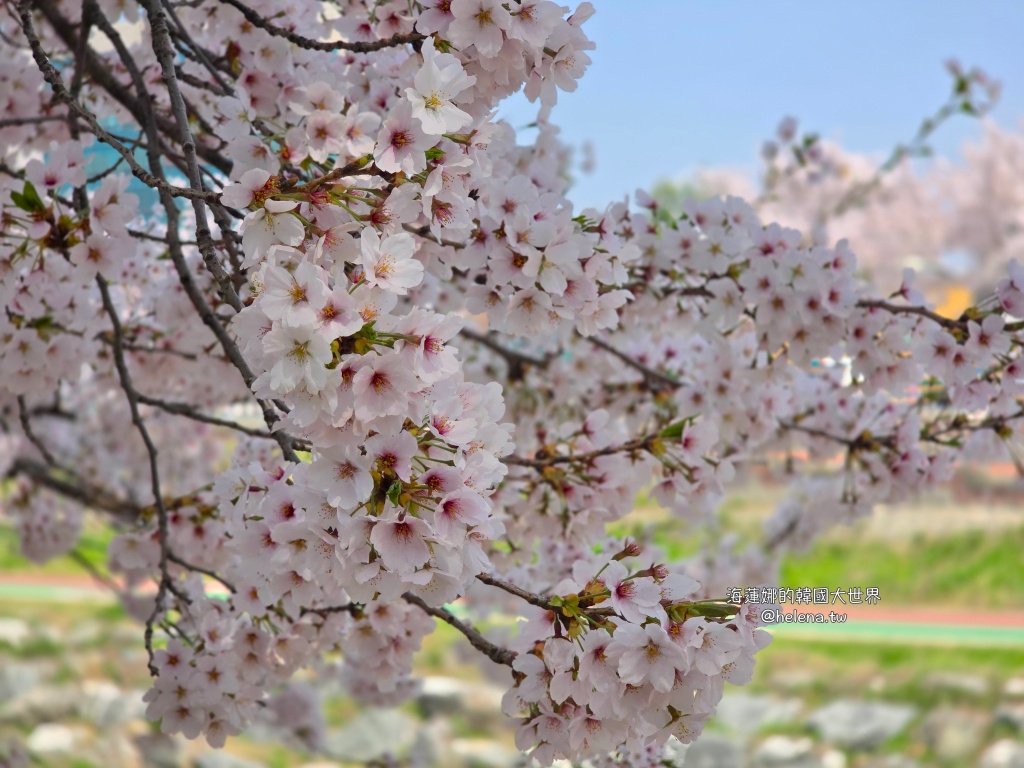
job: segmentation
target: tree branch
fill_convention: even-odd
[[[149,670],[154,677],[159,674],[155,664],[152,641],[154,623],[163,609],[162,605],[168,591],[187,603],[190,599],[176,587],[168,569],[169,553],[168,534],[168,517],[161,490],[157,460],[157,449],[140,415],[137,392],[134,388],[121,345],[123,340],[123,331],[105,279],[102,275],[97,275],[96,281],[100,291],[104,308],[112,323],[114,334],[114,360],[122,388],[128,401],[133,423],[143,439],[149,458],[151,482],[158,518],[158,536],[160,548],[159,570],[161,575],[153,610],[146,622],[145,643],[149,659]]]
[[[652,382],[658,382],[663,386],[659,388],[678,389],[682,383],[668,375],[649,367],[625,354],[599,338],[591,336],[586,338],[593,345],[611,354],[629,366],[642,373],[648,385]]]
[[[359,53],[365,53],[424,40],[426,36],[419,33],[398,34],[386,39],[369,42],[346,42],[342,41],[324,42],[313,40],[275,25],[239,0],[221,0],[221,2],[236,9],[252,24],[275,36],[281,37],[304,49],[326,52],[344,50]]]
[[[467,623],[460,620],[444,608],[435,608],[428,605],[420,598],[410,593],[405,593],[402,597],[406,602],[415,605],[428,614],[447,623],[465,636],[472,646],[496,663],[510,666],[517,655],[514,651],[500,647],[486,639],[478,630]]]
[[[44,464],[26,458],[17,458],[6,475],[10,477],[23,475],[39,485],[93,509],[98,509],[112,514],[125,523],[136,523],[140,509],[135,505],[112,496],[108,491],[97,486],[90,484],[79,478],[73,483],[61,477]]]
[[[72,112],[84,121],[99,141],[112,147],[128,165],[133,175],[145,184],[155,189],[165,191],[175,197],[213,199],[219,198],[219,194],[174,186],[143,168],[135,159],[131,151],[101,126],[95,116],[75,99],[65,86],[62,77],[43,50],[39,38],[34,29],[28,0],[20,0],[20,13],[23,31],[28,41],[38,68],[52,89],[56,98],[68,105]]]
[[[551,611],[553,607],[547,598],[528,591],[490,575],[481,573],[475,577],[483,583],[503,590],[522,599],[531,604]]]

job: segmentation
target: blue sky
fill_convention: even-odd
[[[758,148],[785,115],[797,116],[801,126],[856,151],[884,154],[913,135],[922,119],[944,102],[951,82],[942,64],[951,55],[1003,82],[1003,95],[992,117],[1006,127],[1017,127],[1024,116],[1024,2],[1015,0],[654,0],[593,0],[597,11],[584,28],[597,44],[592,64],[575,93],[561,94],[551,119],[562,127],[564,140],[577,146],[590,139],[596,151],[596,172],[580,178],[571,196],[577,206],[601,205],[660,178],[707,166],[756,168]],[[980,133],[978,121],[958,116],[932,142],[939,154],[956,156],[964,142]],[[517,95],[500,111],[518,127],[529,122],[537,109]]]

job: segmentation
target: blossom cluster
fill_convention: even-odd
[[[265,716],[314,749],[323,727],[310,691],[288,681],[303,667],[323,669],[364,702],[395,704],[415,691],[412,657],[438,617],[454,626],[485,656],[512,669],[503,710],[518,723],[516,743],[541,763],[589,758],[654,765],[670,737],[691,742],[714,712],[726,682],[745,684],[769,635],[758,628],[758,605],[723,599],[729,585],[771,583],[781,550],[944,479],[961,453],[1011,451],[1022,435],[1024,270],[1013,262],[994,293],[959,318],[942,317],[926,304],[910,272],[881,296],[859,279],[854,245],[763,222],[753,207],[735,196],[688,203],[680,216],[666,216],[649,196],[577,212],[567,196],[570,155],[548,118],[560,91],[572,91],[587,65],[589,2],[572,11],[547,0],[336,3],[339,14],[320,18],[320,4],[203,2],[171,9],[142,0],[144,33],[129,53],[101,2],[92,15],[113,48],[89,51],[95,75],[69,89],[46,57],[77,12],[54,3],[45,15],[0,16],[2,31],[29,46],[0,64],[13,122],[0,127],[4,237],[0,242],[0,465],[16,482],[3,511],[17,520],[26,552],[41,561],[74,547],[85,507],[127,523],[108,553],[128,607],[143,624],[155,681],[145,700],[163,730],[220,743]],[[816,471],[840,458],[841,471],[799,476],[757,545],[741,551],[729,538],[692,560],[669,564],[654,549],[609,537],[608,526],[630,514],[640,493],[697,527],[713,517],[730,482],[751,458],[805,450]],[[494,109],[519,88],[539,105],[536,140],[525,147]],[[524,619],[511,639],[482,634],[471,624],[495,611]],[[137,153],[91,117],[92,111],[139,130]],[[69,112],[39,122],[42,76]],[[143,155],[131,172],[159,196],[149,212],[119,166]],[[90,134],[125,151],[105,169]],[[443,607],[461,598],[471,618],[464,622]]]

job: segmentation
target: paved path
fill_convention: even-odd
[[[768,630],[780,637],[834,641],[875,643],[886,642],[908,645],[955,645],[979,647],[1015,647],[1024,649],[1024,611],[974,611],[928,607],[924,608],[875,605],[794,606],[789,604],[782,606],[783,611],[826,615],[831,611],[848,614],[843,624],[790,623],[771,626]],[[57,602],[74,602],[85,601],[110,602],[114,598],[108,591],[88,578],[45,574],[0,574],[0,600],[35,600]],[[456,605],[455,612],[461,613]]]
[[[935,608],[855,605],[851,606],[787,606],[782,608],[790,613],[795,609],[801,612],[827,615],[830,611],[847,614],[846,621],[840,624],[780,623],[769,629],[780,637],[787,637],[856,642],[977,646],[1024,647],[1024,611],[977,611]]]

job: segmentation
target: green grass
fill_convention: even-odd
[[[1015,528],[948,532],[941,535],[910,534],[890,539],[866,533],[861,529],[840,528],[815,543],[811,551],[785,556],[779,580],[783,587],[880,588],[881,605],[898,606],[913,605],[990,610],[1024,608],[1024,555],[1024,515],[1021,526]],[[689,557],[712,545],[712,535],[707,528],[675,518],[641,495],[634,512],[609,528],[612,536],[631,537],[642,543],[651,542],[664,551],[669,562]],[[760,540],[763,519],[769,513],[780,492],[776,489],[736,491],[727,497],[718,512],[722,528],[739,534],[739,543]],[[921,504],[938,503],[937,499],[922,499]],[[948,509],[941,514],[956,514]]]
[[[14,528],[8,525],[0,525],[0,573],[14,571],[33,574],[37,573],[57,575],[87,575],[83,567],[70,556],[57,557],[43,565],[30,561],[21,554],[18,533]],[[116,534],[109,526],[104,526],[97,521],[88,519],[75,549],[92,565],[104,569],[107,547]]]
[[[63,654],[64,650],[60,644],[48,638],[40,637],[31,637],[16,646],[6,642],[0,642],[0,655],[8,655],[23,659],[38,658],[58,658]]]
[[[935,766],[974,766],[976,755],[954,762],[934,752],[923,739],[920,727],[928,712],[938,706],[979,712],[992,711],[1002,697],[1001,690],[1007,679],[1024,674],[1024,648],[989,649],[807,641],[778,637],[775,642],[758,655],[754,681],[749,690],[776,696],[794,696],[802,701],[804,715],[840,698],[869,699],[911,705],[918,711],[915,720],[900,733],[869,753],[877,755],[895,753],[911,756]],[[985,680],[990,684],[985,692],[971,692],[939,685],[932,677],[936,672],[965,674]],[[791,722],[767,724],[761,734],[806,735],[819,738],[800,717]],[[989,744],[1000,738],[1018,736],[1010,726],[995,723],[986,727],[980,743]]]
[[[967,531],[939,537],[916,535],[908,539],[888,541],[869,538],[854,540],[834,538],[820,542],[807,554],[787,556],[782,566],[781,585],[787,587],[822,586],[847,588],[853,586],[879,588],[883,605],[921,605],[984,609],[1024,609],[1024,555],[1024,527],[999,531]]]
[[[777,693],[781,687],[795,687],[805,700],[823,703],[841,696],[877,698],[914,704],[925,710],[939,703],[991,706],[999,699],[1001,686],[1007,679],[1024,674],[1024,648],[977,648],[954,646],[918,646],[883,643],[878,644],[810,641],[790,638],[776,638],[775,642],[758,654],[753,689]],[[985,679],[989,684],[988,692],[977,694],[934,686],[927,678],[938,671],[945,673],[961,673]],[[801,675],[806,679],[807,685],[796,685]]]

